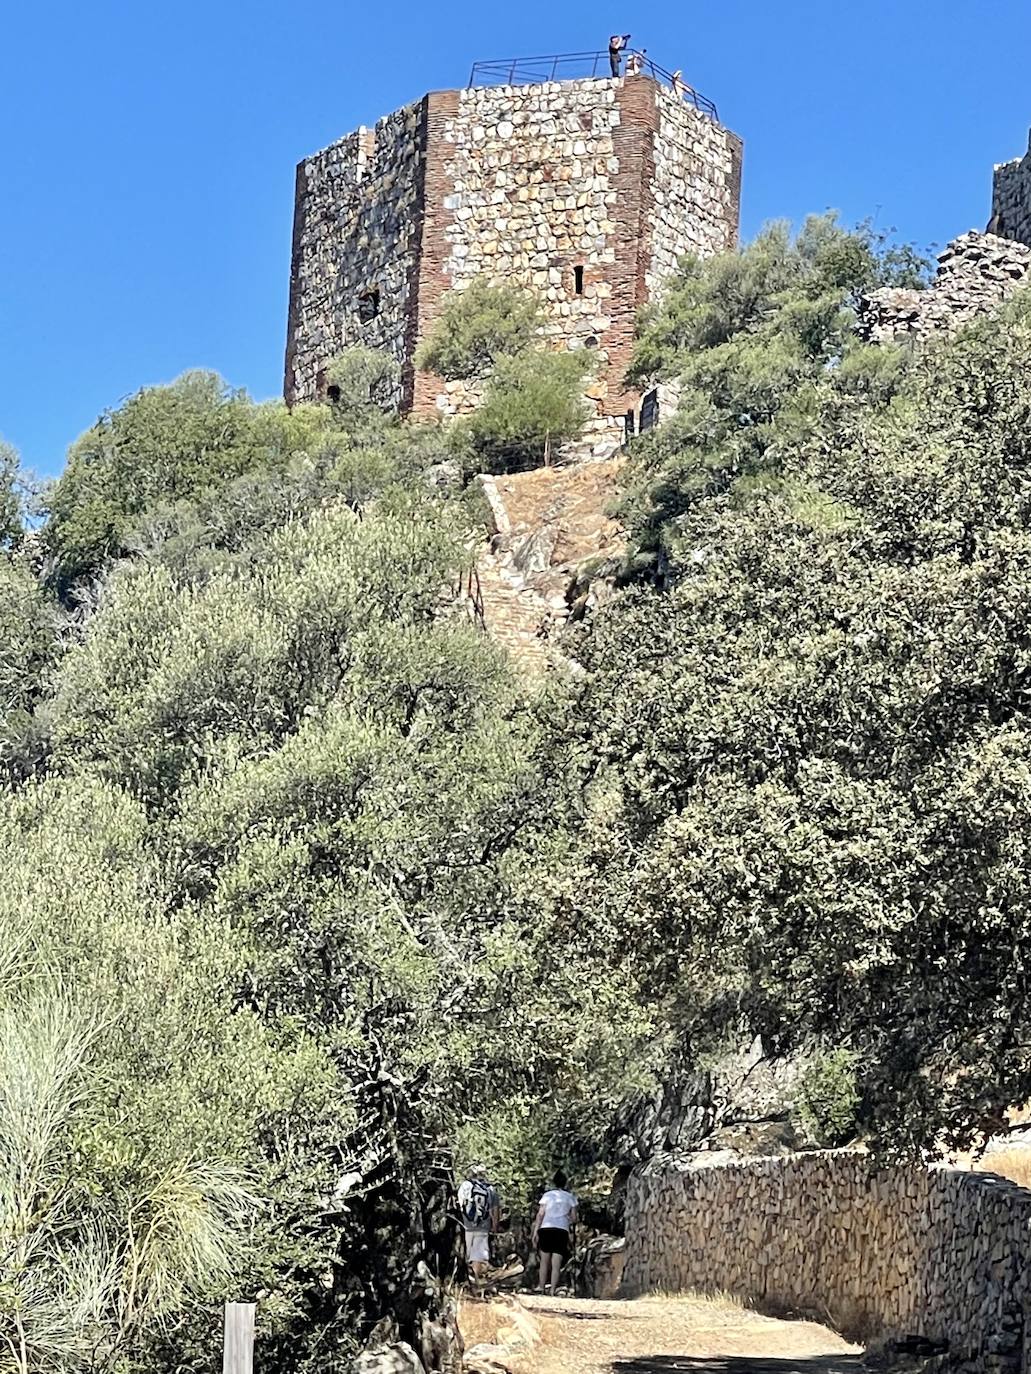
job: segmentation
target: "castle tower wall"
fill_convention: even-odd
[[[423,152],[424,102],[420,100],[381,119],[373,130],[360,129],[302,162],[297,170],[285,388],[286,401],[312,399],[324,392],[322,373],[326,363],[350,343],[359,342],[391,352],[403,366],[413,328],[423,197]]]
[[[1024,156],[997,166],[994,170],[992,216],[988,229],[993,234],[1031,246],[1031,139],[1029,139],[1029,150]]]
[[[362,165],[348,138],[301,164],[298,177],[286,383],[287,400],[315,399],[322,367],[340,348],[355,342],[390,348],[402,365],[401,406],[419,416],[462,413],[477,403],[476,389],[414,371],[413,350],[439,317],[447,291],[481,277],[531,287],[546,306],[545,338],[555,348],[590,348],[598,360],[587,392],[595,407],[594,437],[621,435],[623,416],[639,399],[624,383],[638,309],[658,294],[684,252],[711,254],[735,245],[738,236],[741,140],[649,76],[435,92],[376,125],[374,146]],[[362,319],[358,298],[378,287],[379,314]]]

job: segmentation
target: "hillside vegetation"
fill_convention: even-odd
[[[633,449],[621,508],[632,540],[620,592],[564,643],[575,668],[541,688],[524,682],[453,601],[478,513],[456,483],[428,480],[475,444],[507,461],[506,419],[499,444],[396,421],[379,408],[383,360],[352,353],[334,369],[335,403],[295,408],[256,403],[205,373],[138,393],[77,440],[37,532],[21,528],[15,464],[4,462],[0,499],[0,901],[7,938],[0,962],[0,1368],[166,1370],[211,1367],[222,1298],[261,1296],[265,1360],[286,1372],[336,1369],[388,1311],[408,1336],[440,1307],[414,1266],[429,1249],[446,1271],[454,1232],[443,1220],[449,1159],[482,1155],[518,1206],[550,1166],[619,1162],[633,1110],[667,1074],[758,1032],[774,1052],[823,1047],[806,1097],[814,1130],[903,1153],[970,1143],[1031,1094],[1024,957],[1028,931],[1031,632],[1031,309],[1024,301],[917,354],[863,345],[852,332],[857,292],[918,271],[911,258],[819,219],[794,240],[775,227],[738,255],[686,266],[665,306],[642,324],[637,372],[681,381],[681,413]],[[489,299],[491,333],[462,320],[448,347],[472,349],[508,381],[548,361],[528,347],[486,354],[499,303]]]

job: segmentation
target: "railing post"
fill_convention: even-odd
[[[255,1303],[230,1303],[225,1304],[224,1335],[223,1374],[252,1374],[255,1321]]]
[[[509,80],[508,84],[514,84],[514,78],[517,62],[513,60],[510,70],[509,76]]]

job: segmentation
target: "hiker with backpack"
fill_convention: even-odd
[[[490,1259],[490,1234],[498,1229],[500,1208],[498,1192],[487,1179],[485,1167],[476,1162],[469,1168],[469,1177],[460,1184],[458,1191],[458,1203],[464,1231],[467,1262],[475,1284],[482,1287]]]

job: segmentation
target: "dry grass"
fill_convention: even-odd
[[[543,1338],[536,1352],[536,1374],[612,1374],[628,1357],[659,1362],[673,1357],[697,1357],[726,1360],[745,1357],[806,1360],[820,1355],[829,1361],[836,1355],[854,1355],[856,1349],[826,1328],[810,1322],[777,1320],[757,1313],[719,1295],[655,1294],[633,1300],[596,1301],[572,1299],[523,1298],[540,1322]]]
[[[674,1291],[656,1288],[643,1295],[640,1301],[682,1302],[689,1303],[695,1308],[720,1310],[733,1309],[736,1316],[746,1306],[741,1299],[732,1294],[720,1291],[709,1293],[698,1292],[693,1290],[685,1291]]]
[[[1018,1148],[995,1151],[976,1162],[974,1169],[979,1172],[989,1172],[1000,1175],[1024,1188],[1031,1190],[1031,1150]]]
[[[543,1339],[540,1322],[515,1298],[500,1297],[485,1301],[475,1300],[465,1296],[459,1302],[458,1321],[466,1349],[481,1344],[504,1346],[513,1353],[509,1362],[514,1374],[533,1374],[537,1367],[537,1350]]]

